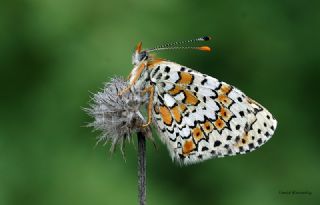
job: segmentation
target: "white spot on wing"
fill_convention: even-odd
[[[174,85],[170,83],[165,83],[165,87],[163,88],[165,91],[169,91],[169,90],[173,89]]]
[[[184,94],[185,93],[181,92],[175,96],[173,97],[179,102],[180,102],[184,100],[185,98]]]
[[[179,78],[179,76],[177,72],[172,73],[168,74],[170,75],[170,82],[176,82]]]
[[[202,95],[203,96],[216,96],[216,95],[211,89],[207,88],[201,87],[197,93],[198,94]]]
[[[190,131],[189,127],[186,127],[182,129],[182,133],[183,137],[185,137],[189,136],[190,132]]]
[[[164,97],[164,102],[167,107],[172,107],[175,103],[175,102],[174,98],[169,95],[170,94],[165,94]]]
[[[218,87],[219,87],[220,84],[217,80],[217,79],[211,77],[207,77],[207,82],[206,80],[205,86],[207,86],[212,89],[214,90],[215,89]]]

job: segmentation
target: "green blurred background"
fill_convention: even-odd
[[[153,148],[152,143],[148,142],[147,165],[147,200],[149,205],[200,204],[267,204],[316,204],[320,202],[319,134],[318,130],[319,116],[319,70],[320,59],[319,50],[320,22],[319,1],[297,1],[281,0],[259,1],[194,1],[172,0],[168,1],[72,0],[1,1],[0,12],[0,82],[1,92],[0,111],[0,205],[30,204],[35,205],[75,204],[80,205],[138,204],[137,195],[136,144],[127,146],[127,162],[123,161],[120,152],[111,157],[108,152],[109,146],[95,146],[97,134],[83,126],[92,120],[80,108],[88,106],[90,92],[96,92],[113,76],[127,76],[131,69],[131,51],[140,39],[146,47],[152,47],[168,41],[184,40],[205,35],[212,35],[214,40],[208,43],[215,49],[212,53],[189,51],[182,52],[170,51],[158,53],[160,56],[190,67],[236,86],[268,108],[280,122],[273,139],[257,151],[246,155],[212,160],[191,166],[180,167],[172,163],[166,148],[156,137],[159,150]],[[282,191],[310,191],[312,195],[294,195],[278,194]]]

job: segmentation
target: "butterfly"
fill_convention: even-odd
[[[256,149],[268,141],[274,133],[277,125],[277,121],[268,110],[235,87],[210,76],[201,73],[180,64],[156,57],[150,54],[153,51],[177,49],[191,49],[205,51],[211,51],[210,47],[206,46],[194,47],[183,47],[178,45],[192,42],[207,41],[212,38],[206,36],[192,40],[170,43],[150,49],[143,50],[141,41],[138,43],[132,56],[132,63],[134,67],[129,76],[129,86],[120,93],[121,95],[129,90],[137,90],[148,94],[148,103],[147,107],[148,115],[148,121],[143,127],[149,126],[152,122],[157,127],[161,141],[165,143],[173,160],[181,164],[191,164],[203,161],[211,158],[229,156],[248,153]]]

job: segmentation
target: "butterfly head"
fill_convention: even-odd
[[[132,64],[135,65],[136,65],[148,59],[149,55],[148,56],[148,51],[146,50],[142,50],[142,42],[139,42],[136,47],[132,56]]]

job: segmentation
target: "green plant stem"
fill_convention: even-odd
[[[142,132],[138,132],[137,134],[138,138],[138,192],[139,204],[142,205],[146,205],[146,139]]]

